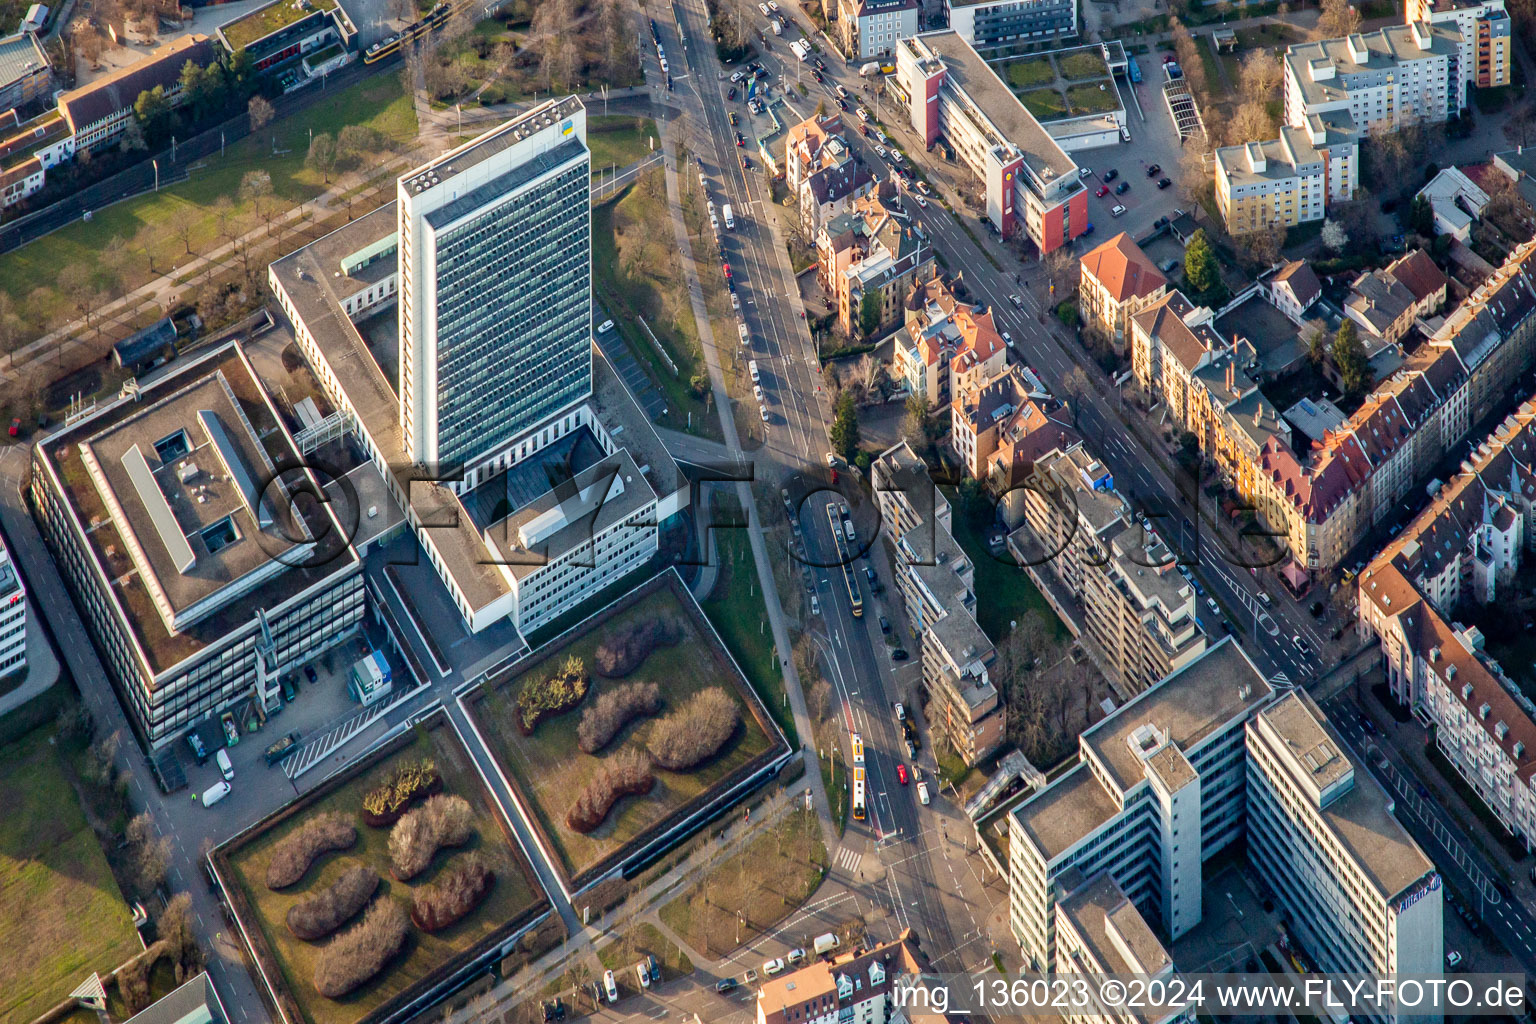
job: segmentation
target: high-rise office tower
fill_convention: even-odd
[[[546,104],[402,176],[398,181],[400,418],[405,452],[416,465],[463,468],[471,485],[478,469],[507,450],[519,437],[591,395],[590,154],[586,144],[585,110],[578,99],[568,98]]]

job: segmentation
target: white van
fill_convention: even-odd
[[[221,748],[216,752],[215,759],[222,776],[225,781],[232,781],[234,777],[234,772],[231,761],[226,750]]]
[[[815,938],[813,942],[813,950],[816,955],[824,955],[836,949],[839,945],[839,938],[833,933],[826,933]]]
[[[619,995],[613,970],[606,970],[603,979],[603,984],[606,997],[609,1003],[614,1003],[618,1001]]]
[[[232,787],[228,781],[220,781],[203,793],[201,799],[204,807],[211,807],[228,795]]]
[[[917,793],[921,804],[925,806],[930,805],[930,796],[926,781],[920,781],[917,785]]]
[[[744,347],[750,344],[750,334],[747,326],[743,323],[738,323],[738,330],[741,343]]]
[[[751,380],[755,384],[760,383],[760,375],[758,365],[754,359],[749,362],[749,371]]]

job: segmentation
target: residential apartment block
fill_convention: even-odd
[[[137,734],[146,747],[163,747],[193,723],[249,699],[261,716],[282,704],[279,679],[334,647],[355,632],[364,610],[362,563],[332,501],[297,500],[297,495],[318,493],[321,487],[308,470],[278,473],[275,467],[305,465],[281,414],[239,345],[231,341],[45,436],[32,450],[31,495],[37,521]]]
[[[981,49],[1007,44],[1053,40],[1076,36],[1078,32],[1078,0],[946,0],[944,5],[948,26],[970,44]]]
[[[927,33],[899,41],[894,84],[912,126],[927,148],[944,139],[958,160],[980,179],[984,193],[986,217],[1005,239],[1022,229],[1042,255],[1059,248],[1081,235],[1087,228],[1087,192],[1080,180],[1076,164],[961,34],[951,30]]]
[[[1360,630],[1378,639],[1390,692],[1434,729],[1435,744],[1510,833],[1530,849],[1536,838],[1536,730],[1530,701],[1484,648],[1481,632],[1450,619],[1459,602],[1490,603],[1523,572],[1536,539],[1536,398],[1526,402],[1476,447],[1429,504],[1358,577]]]
[[[920,635],[922,679],[929,698],[929,725],[969,766],[993,753],[1005,740],[1006,708],[989,671],[996,661],[996,649],[976,622],[974,568],[953,536],[951,506],[931,480],[925,463],[903,442],[882,453],[872,466],[872,480],[883,534],[893,546],[892,562],[909,624]]]
[[[1418,21],[1454,27],[1460,35],[1459,66],[1461,75],[1474,88],[1506,86],[1511,82],[1511,23],[1503,0],[1405,0],[1405,19],[1409,24]]]
[[[1301,127],[1283,126],[1278,139],[1218,148],[1215,154],[1215,199],[1229,233],[1241,234],[1277,226],[1287,227],[1323,219],[1330,204],[1351,199],[1358,184],[1358,137],[1348,117],[1337,113],[1307,114]]]
[[[867,168],[853,159],[853,152],[842,135],[843,127],[840,115],[835,113],[818,119],[814,116],[790,128],[785,142],[785,170],[786,186],[797,199],[802,231],[813,242],[821,228],[830,219],[849,210],[854,202],[874,192],[874,177]]]
[[[895,376],[905,383],[911,394],[927,402],[932,414],[947,411],[954,395],[1001,374],[1007,365],[1007,349],[994,321],[991,310],[961,302],[940,276],[914,283],[904,303],[904,326],[894,335],[893,360]]]
[[[682,509],[688,485],[646,417],[591,339],[588,159],[579,100],[568,98],[547,102],[400,179],[400,191],[422,202],[394,201],[272,264],[268,282],[328,400],[344,417],[473,633],[507,621],[526,634],[637,569],[656,553],[660,526]],[[376,340],[358,327],[398,303],[399,337]],[[376,346],[398,344],[398,370],[388,351],[381,358]]]
[[[1015,363],[993,377],[977,380],[956,393],[950,407],[951,445],[969,476],[990,483],[998,493],[1005,493],[1027,476],[1035,460],[1050,450],[1067,447],[1078,438],[1065,408],[1042,389],[1025,368]]]
[[[1081,442],[1043,456],[1036,464],[1030,485],[1019,489],[1021,514],[1007,545],[1019,563],[1046,569],[1056,578],[1072,606],[1056,610],[1079,626],[1075,631],[1086,642],[1114,688],[1123,697],[1134,695],[1202,655],[1208,640],[1197,618],[1198,599],[1192,586],[1177,569],[1177,559],[1151,527],[1133,520],[1131,507],[1115,489],[1112,473]],[[1053,604],[1059,601],[1057,588],[1047,588]]]
[[[1009,811],[1010,925],[1026,959],[1037,970],[1056,963],[1079,947],[1071,925],[1082,880],[1106,876],[1164,937],[1174,941],[1198,924],[1203,914],[1202,865],[1245,838],[1252,868],[1287,914],[1292,936],[1323,972],[1441,974],[1442,886],[1433,865],[1393,817],[1388,796],[1365,771],[1358,772],[1315,704],[1302,692],[1273,686],[1232,639],[1227,638],[1141,694],[1079,736],[1079,763]]]
[[[1465,436],[1471,424],[1491,414],[1536,357],[1536,285],[1530,265],[1536,242],[1520,244],[1505,263],[1444,320],[1431,338],[1373,391],[1349,419],[1303,456],[1291,446],[1290,432],[1245,374],[1249,357],[1241,342],[1228,342],[1211,325],[1208,311],[1195,308],[1179,292],[1133,318],[1133,367],[1139,382],[1190,431],[1242,497],[1251,502],[1271,528],[1283,532],[1290,557],[1299,572],[1325,570],[1337,565],[1371,526],[1383,520],[1412,488],[1422,485],[1439,459]]]
[[[838,328],[851,338],[865,335],[862,323],[863,304],[867,295],[878,295],[879,319],[876,330],[901,317],[906,299],[914,286],[933,279],[937,272],[936,257],[921,231],[911,225],[910,218],[893,204],[889,206],[879,193],[854,201],[848,213],[837,215],[823,223],[816,237],[818,281],[826,293],[833,296]]]
[[[1088,252],[1081,258],[1078,302],[1083,318],[1117,345],[1123,344],[1128,330],[1129,317],[1154,303],[1167,293],[1167,279],[1126,232],[1121,232]]]
[[[900,1004],[891,997],[898,979],[904,975],[914,975],[926,968],[910,940],[910,933],[904,933],[894,941],[833,956],[830,961],[816,961],[794,970],[764,980],[756,998],[756,1024],[886,1024]]]
[[[851,60],[865,60],[890,56],[895,50],[898,40],[916,35],[920,27],[921,6],[917,0],[838,0],[838,15],[832,29],[838,34],[843,54]]]
[[[1452,26],[1416,21],[1408,25],[1390,26],[1372,32],[1288,46],[1284,59],[1284,123],[1303,128],[1309,114],[1346,115],[1362,138],[1381,130],[1393,131],[1409,123],[1444,121],[1466,105],[1465,79],[1459,72],[1460,32]]]
[[[1447,298],[1448,278],[1425,252],[1415,251],[1399,258],[1387,267],[1361,274],[1354,282],[1344,304],[1344,313],[1358,325],[1363,344],[1370,355],[1386,345],[1398,343],[1419,319],[1433,315]]]

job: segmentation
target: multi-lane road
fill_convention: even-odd
[[[703,0],[672,0],[646,10],[654,18],[673,73],[673,100],[685,113],[672,127],[680,130],[693,162],[682,170],[696,180],[700,173],[715,206],[732,205],[736,227],[721,232],[721,259],[730,264],[751,341],[740,357],[757,362],[768,414],[767,444],[756,455],[758,480],[789,482],[797,500],[806,562],[812,564],[823,626],[811,625],[847,721],[864,736],[869,782],[869,815],[863,823],[851,822],[843,843],[846,863],[880,863],[884,870],[859,874],[870,879],[864,895],[889,912],[892,930],[912,927],[933,950],[952,951],[979,937],[961,899],[949,899],[937,883],[944,866],[943,834],[934,815],[919,816],[914,783],[900,784],[895,765],[907,759],[901,730],[894,717],[889,649],[880,639],[875,597],[860,577],[867,617],[853,617],[840,571],[825,568],[836,564],[836,549],[825,512],[827,501],[858,498],[822,489],[830,420],[817,358],[786,249],[773,230],[764,179],[756,169],[757,155],[738,146],[727,113],[748,114],[726,99],[731,86],[707,40],[707,16]],[[741,153],[748,152],[755,169],[743,170]],[[979,961],[990,955],[990,944],[973,958]],[[735,340],[716,337],[722,347]]]

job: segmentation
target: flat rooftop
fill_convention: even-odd
[[[1069,920],[1105,972],[1112,974],[1154,974],[1173,964],[1170,955],[1139,912],[1108,873],[1100,873],[1057,903],[1058,912]]]
[[[1421,49],[1415,42],[1412,25],[1395,25],[1349,37],[1344,37],[1291,45],[1287,49],[1284,59],[1307,104],[1322,103],[1347,98],[1349,91],[1347,78],[1368,72],[1394,70],[1400,63],[1434,57],[1456,58],[1461,34],[1454,28],[1443,24],[1429,24],[1428,49]],[[1310,67],[1313,62],[1332,64],[1337,77],[1317,82],[1312,78]],[[1363,42],[1363,60],[1357,61],[1348,42],[1351,38]]]
[[[948,72],[948,84],[963,91],[1002,134],[1004,139],[1020,149],[1026,163],[1037,177],[1050,183],[1077,173],[1077,165],[974,49],[957,32],[947,30],[922,34],[914,38],[943,60]]]
[[[501,126],[449,151],[401,176],[400,183],[407,191],[415,191],[422,187],[434,187],[514,146],[530,135],[551,128],[585,108],[580,100],[572,95],[560,99],[547,101],[506,122]]]
[[[137,401],[125,398],[39,441],[45,460],[57,469],[66,502],[78,520],[152,671],[157,673],[189,657],[254,616],[258,608],[272,608],[357,560],[329,504],[290,496],[289,488],[300,481],[296,471],[275,478],[274,465],[297,465],[301,460],[274,406],[237,343],[230,343],[144,387]]]
[[[315,13],[327,13],[339,7],[338,0],[275,0],[273,2],[230,21],[219,27],[219,31],[232,48],[237,50],[251,45],[278,31]]]
[[[1083,734],[1081,744],[1093,750],[1124,792],[1144,778],[1141,760],[1131,747],[1130,736],[1144,725],[1153,725],[1187,755],[1214,731],[1266,702],[1272,695],[1271,687],[1240,646],[1227,636],[1193,661],[1140,694]]]
[[[8,86],[47,65],[47,58],[40,45],[31,33],[24,32],[0,38],[0,86]]]
[[[1406,891],[1434,869],[1433,864],[1391,813],[1392,800],[1367,771],[1358,770],[1339,740],[1326,725],[1326,718],[1308,696],[1292,691],[1260,715],[1286,745],[1292,756],[1291,769],[1310,778],[1312,784],[1322,790],[1352,774],[1347,790],[1327,802],[1320,812],[1323,821],[1386,900]]]
[[[1120,807],[1094,775],[1086,763],[1079,764],[1014,809],[1011,814],[1048,861],[1060,856],[1120,813]]]
[[[395,384],[386,375],[380,362],[394,363],[387,339],[380,339],[378,352],[346,313],[341,303],[369,283],[362,277],[380,262],[398,260],[391,242],[396,233],[396,202],[391,202],[271,264],[268,274],[291,304],[343,388],[363,430],[387,462],[421,522],[429,526],[445,572],[455,580],[472,608],[482,608],[510,592],[511,585],[480,527],[509,517],[493,498],[488,507],[470,509],[450,489],[439,483],[409,479]],[[613,441],[628,451],[631,469],[654,494],[668,497],[687,485],[684,476],[663,445],[651,424],[596,343],[592,344],[593,392],[588,400]],[[515,487],[525,509],[533,502],[526,494],[538,481],[520,480]],[[359,254],[374,254],[378,261],[361,268],[348,261]],[[537,566],[505,567],[516,577]],[[555,501],[550,480],[541,492]],[[546,105],[566,110],[562,102]],[[634,495],[644,488],[628,487]]]

